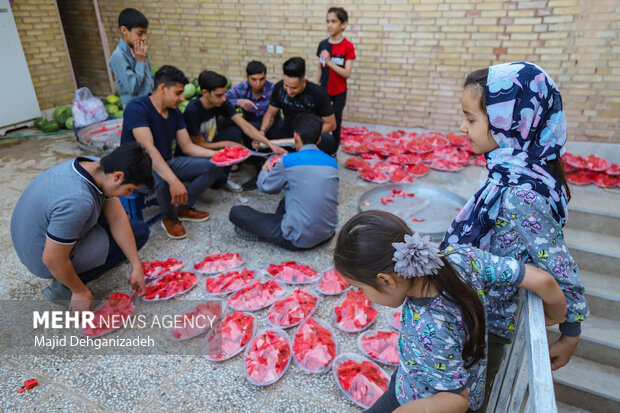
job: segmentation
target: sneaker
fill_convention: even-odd
[[[235,225],[234,230],[238,237],[244,240],[249,241],[258,241],[261,239],[258,235],[245,230]]]
[[[177,211],[178,220],[182,221],[201,222],[208,220],[210,217],[210,213],[197,210],[193,208],[185,207],[179,207]]]
[[[239,192],[243,191],[243,190],[242,186],[230,179],[228,179],[225,185],[225,189],[230,192]]]
[[[58,281],[54,279],[47,287],[42,290],[42,294],[45,298],[54,303],[68,306],[72,296],[72,292],[66,287]]]
[[[241,185],[242,189],[246,191],[253,190],[257,189],[257,177],[255,177],[253,178]]]
[[[168,219],[162,218],[161,225],[164,229],[169,237],[175,239],[184,239],[187,235],[186,231],[182,223],[177,219]]]

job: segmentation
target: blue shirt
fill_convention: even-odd
[[[302,146],[300,151],[286,155],[272,167],[270,171],[261,171],[258,177],[257,185],[260,191],[267,193],[279,193],[284,187],[285,195],[285,212],[281,225],[283,236],[298,248],[311,248],[332,236],[338,224],[337,208],[338,204],[338,190],[339,180],[336,160],[318,149],[316,145],[309,145]]]
[[[401,328],[399,336],[399,354],[400,362],[395,383],[396,398],[401,405],[411,401],[432,396],[443,391],[460,393],[467,388],[469,392],[469,407],[474,410],[480,407],[483,400],[487,360],[483,359],[466,369],[462,353],[466,340],[466,332],[463,322],[460,307],[441,294],[434,297],[422,298],[406,298],[401,315]],[[498,301],[513,297],[517,291],[516,286],[522,282],[524,275],[524,265],[515,259],[504,257],[498,257],[476,248],[456,245],[446,248],[446,259],[479,296],[488,314],[489,297],[495,297]]]
[[[116,48],[110,57],[109,66],[114,75],[123,107],[126,108],[130,101],[137,97],[147,95],[153,92],[154,88],[154,79],[148,56],[145,63],[138,62],[132,55],[130,46],[121,38]]]
[[[504,192],[500,205],[498,214],[490,241],[489,251],[494,255],[513,257],[525,263],[530,263],[551,274],[564,292],[568,309],[566,322],[560,325],[561,333],[570,336],[580,335],[580,323],[590,314],[584,294],[584,287],[580,281],[578,267],[569,252],[565,242],[561,225],[554,219],[549,202],[544,197],[532,190],[519,187],[511,187]],[[505,300],[498,304],[493,312],[489,314],[489,332],[505,338],[512,339],[514,335],[515,321],[515,312],[518,299],[515,297],[510,300]]]
[[[154,145],[160,153],[164,160],[168,160],[172,158],[172,144],[175,140],[177,131],[186,128],[182,113],[177,109],[168,109],[168,115],[166,119],[158,112],[151,101],[149,96],[142,96],[131,101],[124,111],[121,144],[134,141],[136,140],[133,133],[133,129],[140,127],[149,127],[153,136]]]
[[[236,85],[226,92],[226,98],[233,106],[237,106],[237,101],[240,99],[247,99],[253,102],[257,107],[257,109],[252,109],[248,111],[243,110],[243,115],[246,120],[250,122],[261,120],[267,110],[274,84],[270,81],[266,81],[260,96],[255,98],[250,85],[247,80]]]
[[[43,252],[47,238],[58,244],[71,245],[76,244],[71,253],[71,258],[75,271],[79,273],[103,264],[107,256],[110,241],[105,230],[98,222],[106,198],[92,176],[78,163],[82,161],[97,161],[97,158],[80,157],[63,163],[46,170],[35,178],[26,188],[17,201],[11,220],[11,236],[14,247],[22,263],[35,275],[42,278],[52,278],[52,275],[42,259]]]
[[[221,106],[208,109],[207,110],[199,99],[192,99],[187,106],[183,114],[187,127],[188,132],[190,136],[203,136],[207,142],[212,142],[217,134],[217,117],[220,116],[230,119],[237,114],[233,104],[226,100]]]

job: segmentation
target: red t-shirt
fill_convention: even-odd
[[[327,50],[330,54],[331,60],[337,65],[344,68],[346,60],[350,60],[356,58],[354,45],[345,38],[341,42],[334,44],[330,43],[328,39],[321,41],[317,49],[317,56],[320,57],[321,50]],[[338,74],[327,66],[322,64],[321,71],[320,85],[325,88],[330,96],[341,94],[346,91],[346,79]]]

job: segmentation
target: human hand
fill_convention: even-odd
[[[276,145],[270,143],[269,146],[269,147],[275,155],[283,155],[281,156],[288,154],[288,152],[283,148]]]
[[[188,195],[187,190],[185,186],[182,182],[177,179],[172,183],[169,186],[171,197],[171,203],[174,205],[183,205],[187,203],[188,199]]]
[[[145,281],[141,264],[140,266],[134,267],[132,266],[131,272],[128,281],[130,283],[135,294],[139,296],[143,296],[146,290]]]
[[[83,311],[89,311],[92,309],[94,298],[92,294],[88,288],[84,285],[83,289],[77,292],[72,292],[71,300],[69,306],[69,310],[71,313],[76,312],[80,313]]]
[[[549,349],[551,365],[552,370],[556,370],[564,366],[569,362],[572,355],[578,344],[579,340],[579,336],[574,337],[566,336],[562,335],[558,340],[553,343],[549,345]]]
[[[237,102],[237,106],[243,109],[244,110],[249,111],[252,109],[257,109],[257,107],[251,100],[247,99],[238,99]]]
[[[145,41],[140,40],[136,40],[134,44],[133,48],[129,49],[131,50],[132,57],[137,61],[144,63],[146,62],[147,52],[147,47],[144,42]]]
[[[331,57],[329,52],[325,49],[320,52],[320,57],[325,63],[326,64],[331,61]]]

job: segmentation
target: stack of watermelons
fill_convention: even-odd
[[[123,109],[121,100],[119,96],[115,95],[108,95],[105,99],[101,99],[104,105],[106,112],[111,115],[115,115],[119,119],[123,117]]]
[[[179,111],[184,112],[190,100],[201,97],[202,96],[197,77],[192,82],[185,85],[184,88],[184,94],[185,100],[179,104]]]
[[[53,114],[54,120],[49,120],[43,117],[37,118],[34,122],[34,126],[38,128],[45,133],[55,132],[65,128],[69,129],[73,129],[73,118],[70,104],[65,106],[60,106],[55,109]]]

